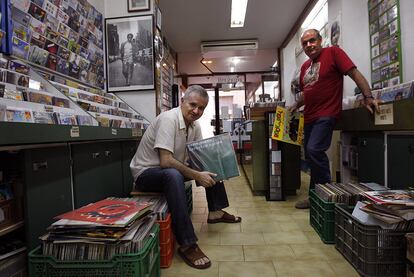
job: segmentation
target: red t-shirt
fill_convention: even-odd
[[[338,118],[342,109],[343,87],[343,76],[350,70],[356,66],[354,64],[344,51],[338,47],[332,46],[333,47],[323,48],[319,56],[314,61],[308,60],[301,66],[300,83],[304,97],[304,118],[306,123],[311,122],[321,117],[328,116],[333,116]]]

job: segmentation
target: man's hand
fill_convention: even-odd
[[[213,177],[217,176],[217,174],[206,171],[201,171],[203,172],[198,172],[197,177],[195,180],[198,184],[204,187],[210,187],[216,184],[216,181],[214,181]]]
[[[369,110],[371,114],[374,112],[373,108],[374,108],[376,113],[380,113],[379,112],[378,100],[375,99],[371,97],[368,97],[364,99],[364,104],[365,108]]]
[[[297,109],[297,102],[295,102],[295,104],[291,106],[287,107],[287,110],[291,113],[296,111]]]

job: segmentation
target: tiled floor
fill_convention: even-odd
[[[192,217],[201,248],[212,261],[212,266],[206,270],[196,270],[186,265],[176,253],[170,268],[161,270],[161,277],[176,276],[240,277],[307,276],[344,276],[348,277],[359,276],[353,268],[332,245],[323,244],[317,234],[309,224],[309,210],[298,210],[294,208],[294,203],[307,194],[308,175],[302,173],[302,185],[298,196],[290,197],[287,201],[275,202],[267,202],[263,196],[253,196],[244,176],[237,177],[225,182],[230,203],[230,207],[225,210],[231,213],[236,214],[242,217],[242,224],[207,224],[207,205],[203,188],[193,187],[193,199],[194,207]]]

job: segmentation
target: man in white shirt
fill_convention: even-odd
[[[122,72],[126,80],[126,86],[130,86],[131,79],[133,74],[134,66],[133,58],[135,54],[135,46],[133,42],[133,35],[134,34],[130,33],[127,36],[127,41],[122,43],[120,51],[122,63]]]
[[[223,182],[214,182],[215,173],[205,171],[201,172],[190,168],[186,164],[187,159],[186,148],[186,143],[202,139],[201,129],[199,124],[196,120],[201,117],[208,103],[208,93],[200,86],[189,86],[181,102],[181,106],[160,114],[148,127],[130,164],[131,170],[135,181],[136,189],[140,191],[157,191],[165,194],[172,219],[173,230],[177,241],[180,245],[178,252],[187,264],[198,269],[203,269],[211,266],[211,262],[196,244],[197,240],[191,220],[187,210],[186,198],[184,184],[184,178],[193,179],[200,185],[205,187],[209,211],[207,222],[211,224],[220,222],[229,223],[236,223],[241,222],[241,218],[229,214],[222,210],[229,206],[226,192]]]

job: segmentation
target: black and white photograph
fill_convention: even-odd
[[[127,0],[128,2],[128,11],[131,12],[142,11],[149,10],[150,8],[150,0]]]
[[[107,53],[106,57],[107,81],[107,85],[108,91],[120,91],[143,90],[154,89],[154,69],[153,46],[153,15],[140,16],[115,18],[105,19],[106,31],[106,40]]]

